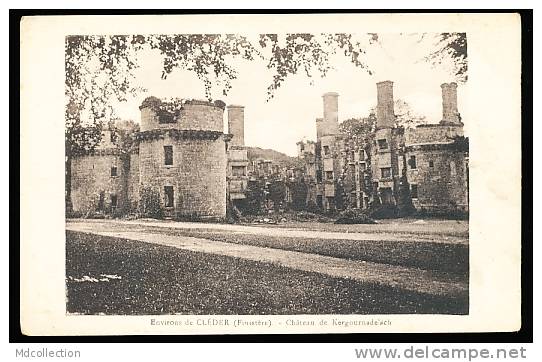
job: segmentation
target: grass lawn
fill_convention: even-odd
[[[67,231],[66,256],[67,311],[71,313],[94,314],[196,314],[394,314],[417,313],[468,314],[468,296],[464,295],[453,298],[436,297],[344,279],[328,277],[321,274],[305,272],[269,264],[216,255],[192,252],[169,247],[127,240]]]
[[[383,219],[377,220],[378,224],[338,224],[312,221],[298,222],[286,222],[273,225],[273,227],[294,228],[332,232],[359,232],[382,233],[391,233],[398,234],[405,233],[409,234],[428,235],[446,236],[465,237],[469,237],[469,222],[465,220],[423,219],[407,218],[396,218],[392,219]],[[249,226],[255,224],[245,224]]]
[[[467,244],[451,244],[431,242],[423,242],[379,240],[352,240],[305,238],[298,237],[292,238],[279,237],[270,235],[254,235],[221,230],[201,229],[171,229],[151,227],[146,227],[145,230],[160,233],[205,238],[210,240],[281,249],[355,260],[360,260],[425,269],[434,271],[437,278],[441,277],[448,280],[467,280],[469,267],[469,250]]]

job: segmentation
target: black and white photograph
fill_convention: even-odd
[[[259,34],[255,39],[239,34],[68,36],[66,40],[66,257],[67,313],[90,314],[468,314],[468,139],[457,96],[468,86],[466,33],[414,34],[297,34]]]
[[[498,162],[500,148],[481,129],[488,129],[493,121],[479,115],[497,89],[488,86],[481,94],[479,79],[493,69],[480,66],[480,35],[473,30],[473,19],[425,14],[416,22],[409,20],[417,14],[364,14],[365,24],[357,28],[355,15],[293,15],[117,16],[85,27],[91,16],[58,26],[63,37],[55,42],[55,67],[62,67],[63,99],[57,99],[55,114],[64,116],[50,124],[56,135],[50,147],[63,152],[55,160],[55,202],[62,207],[61,229],[62,255],[55,253],[55,262],[62,262],[62,277],[55,272],[55,307],[74,329],[79,318],[88,317],[98,326],[113,317],[133,323],[120,329],[128,335],[136,320],[141,322],[132,333],[263,333],[298,333],[380,331],[405,331],[420,318],[416,331],[456,331],[480,329],[483,312],[507,311],[500,328],[514,328],[520,289],[509,289],[502,306],[482,305],[497,282],[486,274],[499,267],[508,278],[501,281],[517,287],[520,239],[510,239],[504,248],[498,236],[489,236],[480,205],[486,202],[488,218],[499,213],[498,202],[510,202],[509,214],[520,216],[512,199],[502,199],[498,186],[516,187],[515,163],[499,171],[502,184],[493,187],[493,172],[485,173],[486,161]],[[508,88],[511,105],[520,98],[513,88]],[[509,218],[509,233],[516,232],[515,218]],[[87,324],[85,334],[102,330]],[[511,149],[517,134],[509,132]],[[521,120],[511,118],[511,128]],[[502,161],[515,157],[511,152]]]

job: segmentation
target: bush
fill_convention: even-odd
[[[66,214],[66,218],[81,218],[83,217],[83,213],[79,211],[70,210],[68,211],[67,209]]]
[[[243,218],[243,216],[241,212],[232,202],[228,203],[226,219],[226,222],[232,224],[239,223]]]
[[[317,219],[317,215],[313,213],[304,211],[294,212],[294,219],[297,221],[311,221]]]
[[[378,205],[371,209],[369,215],[371,218],[378,219],[385,219],[394,218],[398,217],[398,210],[396,206],[394,205]]]
[[[246,200],[243,204],[243,213],[251,215],[260,215],[262,212],[262,204],[265,199],[263,187],[259,181],[255,180],[249,180],[248,182],[246,194]]]
[[[314,214],[321,213],[322,211],[313,200],[309,200],[306,207],[306,211],[307,211]]]
[[[82,217],[86,219],[105,219],[106,217],[107,216],[103,213],[95,211],[87,211]]]
[[[355,209],[348,209],[341,212],[338,217],[335,221],[335,224],[376,224],[375,220],[368,216],[366,212],[361,210]]]
[[[237,220],[240,220],[242,217],[243,216],[240,210],[234,205],[232,207],[232,213],[233,217]]]
[[[158,191],[152,188],[148,187],[143,187],[140,191],[140,201],[139,203],[141,216],[145,218],[150,218],[161,219],[163,216],[163,211],[161,205],[161,200],[160,195]]]
[[[304,181],[300,182],[296,181],[291,184],[290,187],[292,198],[291,207],[293,210],[300,211],[304,209],[307,209],[308,205],[306,203],[308,188]]]
[[[110,214],[112,218],[120,218],[126,214],[127,213],[123,210],[119,208],[115,208],[113,209],[112,209]]]
[[[469,220],[469,212],[465,210],[461,210],[456,208],[446,208],[439,210],[433,209],[429,210],[422,207],[415,215],[416,217],[423,218],[431,218],[453,220]]]

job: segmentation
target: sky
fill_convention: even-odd
[[[305,74],[288,77],[275,94],[274,98],[267,100],[267,88],[271,82],[273,73],[267,69],[265,60],[239,61],[234,64],[239,71],[238,78],[232,81],[232,88],[226,97],[218,86],[212,89],[213,99],[219,99],[229,104],[245,105],[245,145],[273,149],[293,156],[297,153],[296,143],[300,140],[316,140],[315,119],[323,115],[322,94],[333,91],[339,93],[339,122],[352,117],[365,117],[376,104],[376,83],[385,80],[394,81],[394,98],[406,101],[417,114],[424,115],[429,123],[438,123],[441,119],[442,110],[440,83],[455,81],[449,63],[436,67],[422,60],[433,49],[434,43],[432,36],[427,36],[420,42],[421,34],[379,34],[379,43],[368,46],[365,60],[373,74],[369,75],[365,70],[356,67],[341,53],[330,58],[333,68],[325,78],[308,78]],[[204,84],[190,71],[176,70],[165,80],[161,79],[161,61],[158,53],[148,51],[140,56],[139,62],[140,66],[135,73],[135,85],[148,90],[115,107],[119,118],[140,121],[139,106],[143,99],[151,95],[161,98],[180,98],[205,99]],[[468,135],[468,120],[467,109],[462,107],[465,102],[467,84],[458,86],[458,107]]]

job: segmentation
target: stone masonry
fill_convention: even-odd
[[[325,210],[335,209],[339,197],[346,196],[346,207],[365,209],[377,204],[402,207],[409,200],[417,210],[444,214],[457,211],[468,211],[468,146],[458,146],[458,139],[463,138],[463,125],[457,106],[457,83],[446,83],[441,85],[443,114],[442,120],[437,124],[426,124],[406,129],[396,125],[396,117],[394,113],[393,82],[386,81],[377,83],[376,127],[371,136],[361,142],[338,132],[338,93],[328,93],[324,95],[324,117],[316,120],[317,142],[298,142],[298,157],[304,161],[307,179],[311,180],[310,174],[315,170],[316,175],[314,183],[309,182],[309,195],[316,194],[317,206]],[[310,202],[311,195],[306,200]]]
[[[247,160],[243,137],[244,120],[242,106],[228,106],[228,124],[231,135],[223,133],[223,119],[225,104],[220,101],[211,102],[196,100],[178,100],[166,102],[154,97],[149,97],[142,102],[140,131],[137,135],[137,149],[134,153],[121,155],[108,130],[104,131],[101,142],[91,154],[73,157],[72,166],[72,201],[74,211],[85,213],[92,212],[112,213],[116,211],[126,213],[137,208],[143,192],[152,192],[159,197],[160,207],[165,217],[193,217],[207,219],[225,219],[228,194],[237,199],[243,198],[246,187],[246,172]]]
[[[228,127],[228,131],[232,138],[228,145],[227,153],[228,163],[227,170],[228,200],[239,206],[243,203],[246,197],[245,193],[247,189],[248,181],[248,157],[247,150],[244,143],[244,107],[239,105],[229,105],[227,109]]]

